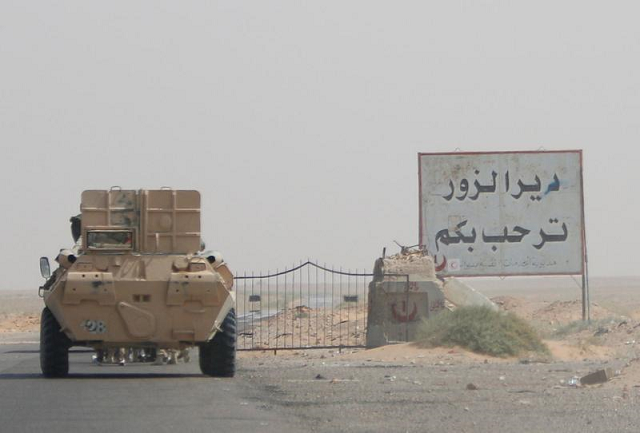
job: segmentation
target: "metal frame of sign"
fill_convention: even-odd
[[[419,242],[421,250],[425,247],[423,244],[423,235],[426,229],[423,225],[422,198],[422,168],[421,159],[426,156],[459,156],[464,155],[468,156],[481,155],[504,154],[536,154],[571,153],[578,154],[579,164],[580,198],[580,206],[582,253],[582,268],[580,273],[538,273],[534,272],[528,273],[517,273],[509,274],[499,273],[493,274],[465,275],[461,276],[462,278],[473,277],[493,277],[532,276],[565,276],[582,275],[582,295],[583,301],[582,310],[583,320],[590,320],[589,303],[588,276],[588,262],[584,198],[583,161],[582,150],[539,150],[537,151],[499,151],[477,152],[425,152],[418,153],[419,205]]]

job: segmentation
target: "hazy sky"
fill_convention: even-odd
[[[203,231],[209,247],[222,251],[234,270],[272,270],[311,257],[337,266],[370,268],[384,246],[418,243],[418,151],[584,149],[587,232],[592,276],[638,275],[638,206],[640,115],[640,5],[631,1],[456,1],[376,2],[372,1],[86,2],[32,2],[0,0],[0,191],[3,198],[0,288],[38,288],[38,256],[54,257],[59,249],[71,245],[68,217],[79,212],[79,196],[83,189],[175,187],[203,192]]]

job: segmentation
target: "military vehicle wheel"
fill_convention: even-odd
[[[42,372],[45,377],[63,377],[67,376],[69,368],[69,358],[68,351],[71,345],[71,341],[61,330],[59,323],[48,308],[44,308],[41,318],[40,347],[40,363]]]
[[[199,362],[202,373],[209,376],[218,377],[232,377],[235,375],[236,363],[236,319],[235,310],[231,309],[224,320],[221,327],[221,331],[217,332],[213,338],[208,342],[200,345],[199,350]]]

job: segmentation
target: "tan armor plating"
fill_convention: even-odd
[[[95,348],[143,346],[178,349],[210,340],[234,304],[233,277],[226,264],[218,257],[201,253],[200,194],[196,191],[172,190],[112,190],[83,191],[81,204],[82,236],[74,251],[64,250],[58,260],[62,266],[56,273],[57,279],[44,293],[45,302],[69,338],[76,344],[84,344]]]

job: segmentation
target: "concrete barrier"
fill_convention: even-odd
[[[443,289],[443,293],[446,299],[457,307],[468,306],[485,306],[497,311],[498,307],[491,300],[481,293],[477,291],[467,284],[455,278],[449,278],[444,282]]]
[[[412,254],[377,259],[374,268],[374,278],[369,287],[369,310],[367,318],[367,348],[377,347],[396,342],[413,341],[416,337],[417,329],[422,321],[443,310],[445,306],[445,298],[442,292],[442,283],[436,278],[433,258],[419,254]]]

